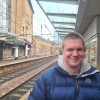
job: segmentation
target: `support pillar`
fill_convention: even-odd
[[[18,58],[18,47],[15,47],[15,60],[19,59]]]
[[[25,58],[28,58],[28,45],[25,45]]]

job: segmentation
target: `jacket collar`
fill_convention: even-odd
[[[99,70],[93,67],[88,63],[86,59],[84,59],[82,63],[81,69],[80,70],[80,74],[78,76],[82,75],[80,76],[83,77],[93,74],[94,74],[98,72],[99,72]],[[64,67],[63,60],[63,56],[61,54],[58,58],[58,64],[60,68],[61,66],[61,70],[62,69],[68,73],[70,74],[65,66]]]

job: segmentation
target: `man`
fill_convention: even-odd
[[[29,96],[29,99],[27,100],[100,100],[100,75],[99,70],[91,66],[85,59],[85,44],[83,39],[81,35],[77,33],[72,32],[70,33],[64,37],[64,39],[62,43],[62,55],[58,58],[58,62],[51,68],[40,76],[40,77],[36,82],[32,91]]]

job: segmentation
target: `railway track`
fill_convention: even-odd
[[[1,75],[0,76],[0,84],[2,84],[9,80],[11,80],[11,79],[19,76],[23,74],[36,68],[43,65],[43,64],[47,63],[52,59],[50,58],[49,60],[49,57],[46,61],[46,59],[42,59],[38,61],[33,65],[23,68],[13,71],[7,74]]]
[[[33,85],[39,76],[40,75],[36,75],[36,76],[32,78],[26,82],[15,89],[10,92],[4,96],[0,98],[0,100],[18,100],[27,92],[33,87]]]
[[[45,70],[45,69],[56,61],[56,59],[52,58],[54,59],[49,59],[47,63],[46,60],[41,60],[40,64],[38,61],[38,65],[36,62],[36,65],[26,68],[24,69],[26,70],[18,70],[15,72],[10,73],[5,75],[6,78],[5,78],[1,76],[0,75],[0,80],[1,78],[5,80],[4,81],[0,81],[1,82],[0,85],[1,83],[0,90],[0,100],[17,100],[21,98],[25,93],[31,89],[35,81],[38,77],[41,72]],[[8,83],[8,87],[7,85]]]

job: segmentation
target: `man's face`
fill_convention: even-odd
[[[65,66],[72,67],[76,68],[74,67],[80,67],[82,62],[84,58],[84,50],[83,43],[81,39],[67,39],[69,40],[65,40],[64,43],[64,47],[62,51],[62,54],[64,58],[64,62]]]

